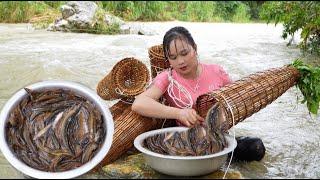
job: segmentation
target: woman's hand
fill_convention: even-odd
[[[185,126],[190,127],[198,123],[203,123],[205,119],[198,115],[194,109],[179,109],[177,114],[177,118],[176,118],[179,122]]]

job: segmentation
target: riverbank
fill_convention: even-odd
[[[172,21],[176,20],[180,21],[199,22],[230,22],[239,23],[260,22],[257,14],[262,3],[254,2],[147,2],[136,2],[132,1],[118,2],[114,2],[96,1],[95,4],[97,5],[98,9],[91,25],[87,27],[69,27],[67,31],[65,28],[57,28],[53,30],[58,30],[62,29],[66,31],[83,32],[98,34],[117,34],[129,31],[130,27],[121,27],[118,22],[111,24],[105,25],[104,14],[109,14],[113,16],[117,16],[124,21],[140,21],[144,22],[153,21]],[[0,22],[5,23],[31,23],[36,29],[47,29],[51,23],[57,23],[64,15],[65,5],[71,2],[58,1],[60,2],[48,1],[9,2],[0,2]],[[60,22],[65,26],[66,22]],[[183,14],[179,13],[183,10]],[[71,12],[70,9],[67,14]]]
[[[152,2],[144,1],[140,2],[128,1],[119,2],[95,1],[99,7],[113,14],[122,18],[126,21],[169,21],[173,20],[186,21],[219,22],[250,22],[259,19],[259,11],[263,2],[239,2],[235,1],[227,2],[161,2]],[[43,14],[46,12],[51,11],[59,12],[59,8],[67,2],[63,1],[46,1],[14,2],[0,2],[0,22],[28,22],[32,17]],[[186,13],[183,14],[179,13],[182,11]]]

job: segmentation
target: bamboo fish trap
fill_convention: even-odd
[[[175,125],[175,121],[167,121],[160,119],[155,119],[147,117],[142,116],[136,113],[131,110],[131,104],[129,104],[120,100],[115,104],[109,108],[114,120],[115,128],[112,145],[108,153],[100,163],[95,169],[111,163],[116,160],[124,154],[133,147],[133,143],[135,138],[139,135],[145,132],[163,127],[171,127]]]
[[[262,109],[275,100],[279,97],[291,87],[295,85],[299,77],[299,71],[293,67],[289,65],[279,68],[274,68],[264,71],[255,73],[248,76],[224,87],[219,90],[212,91],[203,95],[199,96],[196,102],[196,109],[200,116],[206,117],[208,111],[212,106],[215,102],[220,102],[224,108],[226,112],[228,123],[228,129],[232,127],[233,123],[231,111],[232,110],[234,118],[235,125],[255,113]],[[228,106],[229,103],[231,109]]]
[[[152,78],[155,78],[157,75],[159,73],[166,69],[168,69],[170,66],[169,62],[165,59],[163,48],[163,46],[161,43],[160,45],[156,45],[149,48],[148,51],[149,56],[150,60],[151,70]]]
[[[155,129],[161,128],[165,120],[158,119],[154,119],[142,116],[136,113],[131,110],[131,100],[133,100],[135,96],[143,92],[147,84],[148,85],[150,76],[147,67],[143,63],[136,59],[132,58],[125,58],[117,63],[113,68],[111,72],[98,83],[97,90],[98,95],[104,99],[107,100],[121,99],[109,109],[114,119],[115,129],[113,137],[113,142],[111,148],[99,166],[100,167],[112,162],[117,159],[133,147],[133,143],[135,138],[142,133]],[[170,126],[170,122],[166,124]]]
[[[145,64],[138,60],[132,57],[128,58],[124,58],[116,64],[108,75],[107,75],[98,83],[97,90],[98,95],[105,100],[113,100],[121,98],[121,99],[132,100],[137,95],[143,92],[149,83],[150,77],[149,72]]]
[[[136,113],[131,110],[131,105],[120,101],[112,106],[110,110],[114,118],[115,129],[114,134],[112,146],[102,162],[101,161],[101,165],[105,165],[110,163],[116,160],[121,156],[126,153],[129,149],[133,147],[133,143],[135,138],[142,133],[155,129],[161,128],[163,121],[159,121],[154,119],[142,116]]]

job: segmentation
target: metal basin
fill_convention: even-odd
[[[44,88],[48,89],[53,88],[62,88],[66,89],[71,90],[76,93],[81,95],[94,103],[103,116],[103,119],[106,130],[106,134],[105,139],[102,146],[99,151],[90,161],[75,169],[62,172],[46,172],[38,170],[28,166],[17,158],[12,152],[9,147],[5,138],[5,126],[9,116],[10,111],[25,97],[27,96],[26,90],[22,89],[15,93],[7,102],[4,106],[1,112],[0,117],[0,148],[2,152],[5,157],[13,167],[25,174],[32,177],[37,178],[43,179],[52,178],[57,179],[73,178],[81,175],[89,171],[101,162],[111,147],[114,130],[114,125],[112,116],[108,108],[101,98],[93,91],[85,86],[78,83],[65,81],[43,81],[28,86],[26,87],[32,90],[40,90]]]
[[[153,152],[143,147],[143,141],[148,137],[158,134],[168,132],[178,132],[187,130],[189,128],[183,127],[170,127],[172,128],[167,128],[155,130],[143,133],[137,137],[134,142],[134,146],[141,152],[142,152],[147,164],[155,170],[164,174],[175,176],[198,176],[208,174],[213,172],[219,169],[225,162],[227,159],[229,151],[230,152],[236,148],[237,143],[233,136],[226,134],[226,139],[228,143],[228,147],[224,148],[224,150],[214,154],[202,156],[185,156],[187,157],[179,156],[175,156],[165,155]]]

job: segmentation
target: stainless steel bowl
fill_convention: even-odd
[[[134,141],[134,146],[141,152],[142,152],[147,164],[154,169],[164,174],[175,176],[198,176],[208,174],[213,172],[217,170],[224,164],[227,159],[228,153],[235,149],[237,144],[236,140],[230,135],[226,134],[226,139],[229,145],[228,147],[224,148],[224,150],[214,154],[202,156],[175,156],[165,155],[153,152],[144,147],[143,146],[143,142],[146,138],[157,134],[169,132],[178,132],[187,130],[189,128],[183,127],[170,127],[172,128],[167,128],[155,130],[143,133],[137,137]]]
[[[98,109],[102,114],[104,118],[103,120],[106,127],[106,136],[102,146],[99,151],[90,161],[75,169],[67,171],[61,172],[46,172],[38,170],[28,166],[17,158],[12,152],[9,147],[5,138],[5,126],[9,116],[10,111],[27,95],[26,91],[22,89],[15,93],[7,102],[4,106],[1,112],[0,117],[0,148],[3,154],[10,164],[18,170],[27,175],[36,178],[46,179],[49,178],[58,179],[73,178],[81,175],[89,171],[101,162],[111,147],[114,130],[114,125],[112,116],[108,108],[101,98],[93,91],[85,86],[78,83],[66,81],[43,81],[31,85],[26,87],[32,90],[40,90],[44,88],[63,88],[71,90],[81,95],[95,103]]]

